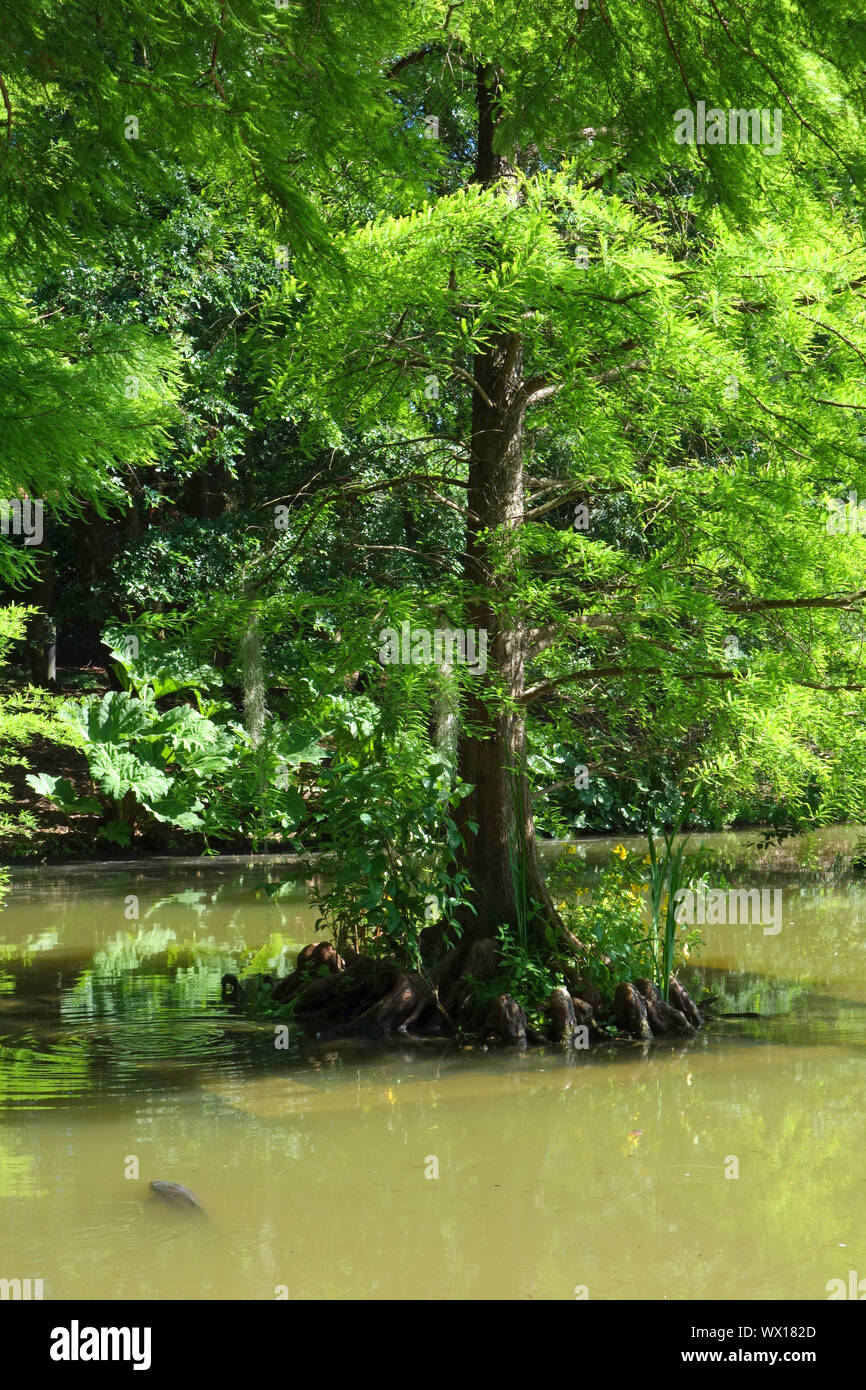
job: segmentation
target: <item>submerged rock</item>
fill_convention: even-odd
[[[151,1181],[150,1186],[151,1192],[167,1204],[189,1210],[194,1210],[204,1215],[204,1209],[199,1200],[192,1191],[179,1183],[160,1181]]]

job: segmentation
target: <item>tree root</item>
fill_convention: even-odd
[[[294,972],[274,985],[269,998],[278,1005],[290,1005],[300,1025],[325,1037],[360,1036],[385,1038],[394,1034],[456,1037],[463,1033],[479,1034],[491,1043],[521,1048],[554,1043],[568,1049],[611,1039],[600,1025],[612,1017],[621,1033],[646,1042],[656,1037],[691,1035],[702,1023],[701,1013],[680,982],[671,977],[670,1002],[666,1004],[656,984],[646,979],[618,984],[610,1013],[598,989],[586,981],[571,962],[556,961],[568,984],[553,990],[546,1009],[550,1027],[542,1031],[531,1026],[520,1003],[506,993],[489,998],[503,967],[498,941],[485,937],[449,954],[429,971],[411,971],[396,959],[376,959],[347,949],[341,957],[329,942],[310,943],[299,953]],[[222,988],[224,1002],[236,1001],[235,978]]]
[[[485,1026],[488,1030],[492,1040],[523,1049],[527,1047],[527,1021],[522,1009],[511,996],[502,994],[492,1001],[485,1017]]]
[[[614,1015],[617,1026],[631,1036],[643,1041],[662,1036],[689,1035],[702,1025],[701,1014],[682,984],[672,976],[670,987],[670,1003],[665,1003],[658,986],[646,979],[640,979],[632,983],[624,982],[617,986],[614,1002]]]
[[[641,978],[633,983],[645,1001],[647,1016],[654,1036],[660,1036],[680,1034],[688,1034],[694,1031],[692,1026],[680,1011],[664,1001],[661,992],[653,982]]]
[[[693,1028],[700,1028],[702,1024],[702,1017],[700,1011],[681,983],[672,975],[670,980],[669,995],[671,1004],[686,1018]]]
[[[617,1027],[631,1036],[644,1041],[650,1041],[653,1035],[648,1019],[645,1001],[634,985],[628,982],[621,982],[617,987],[614,998],[614,1015]]]

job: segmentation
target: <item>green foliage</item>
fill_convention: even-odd
[[[513,944],[525,961],[530,955],[530,942],[532,922],[537,919],[539,905],[529,894],[529,862],[523,835],[517,828],[522,825],[521,779],[512,772],[509,776],[509,788],[511,800],[511,818],[508,825],[507,856],[512,884],[513,898],[516,906],[515,937]]]
[[[65,812],[77,814],[88,813],[100,813],[102,809],[101,803],[94,798],[79,797],[68,778],[41,773],[27,776],[28,783],[38,794],[54,802]]]
[[[0,40],[4,89],[7,253],[0,341],[1,494],[50,502],[62,655],[89,668],[108,613],[110,658],[123,689],[68,708],[62,736],[85,749],[110,839],[161,821],[209,842],[237,839],[335,849],[339,878],[322,910],[342,940],[368,939],[413,961],[427,908],[452,926],[468,888],[450,859],[461,854],[454,750],[441,709],[467,734],[467,674],[378,666],[376,632],[384,623],[459,624],[481,611],[495,628],[531,626],[519,682],[491,663],[472,709],[527,718],[528,767],[539,823],[548,832],[677,821],[686,802],[697,825],[766,820],[781,830],[866,814],[866,704],[861,683],[864,535],[830,535],[826,504],[866,487],[863,196],[866,168],[862,82],[866,39],[851,2],[696,10],[618,0],[580,12],[563,0],[297,5],[130,2],[98,13],[73,0],[20,0]],[[681,860],[670,847],[650,865],[655,917],[650,935],[614,865],[590,904],[570,906],[576,934],[599,944],[599,980],[654,970],[665,988],[676,940],[666,914]],[[486,391],[477,375],[504,340],[522,381],[521,484],[502,536],[471,533],[480,492],[498,493],[501,476],[468,488],[473,409]],[[673,138],[674,112],[701,99],[723,107],[784,109],[784,148],[681,146]],[[508,848],[515,912],[504,947],[515,980],[549,968],[529,937],[526,847],[517,835]],[[28,692],[0,712],[2,751],[49,727],[52,707]],[[30,783],[72,814],[93,804],[52,769]],[[499,174],[487,177],[476,93],[487,83]],[[33,552],[2,539],[0,578],[34,579]],[[254,681],[243,667],[253,615],[262,641]],[[424,123],[435,110],[441,138],[425,140]],[[574,529],[575,503],[589,509],[589,528]],[[589,785],[574,787],[575,766],[588,765]]]
[[[581,726],[583,759],[592,764],[591,786],[565,803],[565,824],[634,827],[679,812],[683,786],[703,825],[765,817],[784,801],[784,815],[819,820],[858,814],[866,769],[852,717],[861,623],[843,624],[824,595],[859,596],[860,538],[827,536],[825,500],[865,481],[861,431],[863,338],[857,296],[864,268],[857,204],[836,193],[836,172],[824,162],[831,144],[862,174],[863,158],[852,133],[863,113],[843,115],[829,95],[841,77],[824,50],[802,62],[816,36],[772,36],[785,56],[784,80],[805,100],[819,71],[819,145],[788,144],[776,163],[753,149],[706,148],[696,157],[669,140],[671,113],[687,100],[680,63],[635,78],[631,64],[647,54],[658,16],[633,13],[626,22],[638,45],[626,64],[599,17],[588,17],[562,51],[582,55],[555,72],[570,100],[532,107],[541,79],[531,56],[538,34],[531,24],[494,56],[508,93],[500,133],[506,143],[517,119],[553,157],[514,175],[515,188],[468,186],[455,159],[453,179],[400,217],[384,214],[347,230],[341,244],[355,291],[347,304],[341,283],[327,276],[287,281],[271,301],[272,338],[260,338],[270,412],[295,411],[306,447],[348,448],[354,433],[389,426],[396,437],[431,433],[450,468],[439,498],[456,504],[463,475],[454,443],[466,430],[465,379],[496,333],[519,331],[525,379],[538,384],[539,402],[527,413],[526,469],[531,506],[519,534],[513,586],[499,601],[519,596],[540,629],[555,633],[532,664],[530,681],[551,691],[529,714],[533,758],[574,747],[575,722]],[[707,37],[680,20],[675,46],[708,82],[705,43],[730,61],[713,74],[713,98],[742,106],[741,50],[727,21]],[[600,98],[587,75],[605,70],[603,105],[619,105],[617,136],[608,124],[567,157],[555,133],[576,107],[591,114]],[[472,41],[480,53],[491,40],[489,9],[472,5]],[[592,530],[577,535],[570,523],[574,498],[591,500]],[[627,177],[593,177],[611,155],[611,139],[629,164]],[[441,400],[427,405],[422,388],[430,372],[441,382]],[[750,80],[763,90],[760,57],[749,47]],[[542,824],[563,824],[538,795]],[[588,266],[574,262],[578,238],[588,249]],[[668,34],[661,45],[663,68],[674,50]],[[813,712],[820,718],[821,741],[812,740]],[[640,101],[639,138],[629,111]],[[733,636],[742,657],[727,654]]]
[[[30,767],[30,761],[25,752],[37,739],[50,745],[67,746],[74,743],[74,738],[58,716],[60,702],[56,696],[30,687],[21,691],[3,689],[0,693],[0,766],[6,771],[16,767]],[[0,667],[2,667],[13,644],[23,639],[30,610],[17,604],[0,608]],[[8,836],[17,842],[36,828],[35,818],[28,812],[12,813],[5,809],[11,801],[11,785],[6,781],[0,781],[0,835]]]
[[[518,938],[504,925],[498,929],[497,939],[501,968],[494,979],[484,984],[475,981],[474,996],[479,1005],[504,993],[520,1001],[530,1025],[543,1032],[547,1021],[547,1012],[551,991],[564,983],[564,978],[558,969],[543,952]]]
[[[52,799],[66,811],[81,814],[102,811],[105,821],[98,834],[116,844],[128,844],[135,829],[154,821],[216,839],[248,835],[256,842],[274,833],[294,830],[307,811],[297,787],[289,785],[289,775],[325,756],[310,726],[271,723],[264,745],[254,750],[243,727],[231,716],[233,707],[208,699],[209,688],[221,686],[220,674],[178,643],[164,643],[145,633],[137,635],[110,628],[105,637],[127,689],[64,704],[59,715],[85,753],[98,799],[76,796],[67,779],[40,774],[26,779],[35,791]],[[158,702],[185,690],[193,693],[198,709],[184,703],[163,707]]]
[[[397,23],[405,31],[403,7],[384,2],[368,12],[345,6],[311,9],[298,3],[282,8],[247,0],[219,9],[204,0],[189,0],[157,10],[145,0],[95,13],[79,0],[64,0],[59,9],[45,0],[26,0],[11,14],[0,44],[0,63],[12,108],[4,185],[5,219],[23,254],[34,235],[67,249],[83,234],[96,243],[105,224],[122,226],[130,234],[150,231],[148,203],[129,196],[130,187],[158,198],[171,192],[175,162],[186,168],[197,183],[216,192],[239,188],[250,211],[280,239],[309,254],[328,252],[323,222],[308,187],[351,157],[361,131],[370,150],[386,156],[389,145],[380,77],[381,56],[397,42]]]
[[[326,877],[313,885],[313,900],[322,915],[318,925],[330,931],[339,949],[349,946],[381,955],[397,955],[414,969],[420,964],[419,936],[426,923],[434,922],[458,936],[457,912],[467,900],[467,878],[454,864],[462,841],[453,813],[467,790],[451,779],[419,720],[403,707],[403,719],[392,724],[390,699],[386,696],[382,710],[367,696],[320,695],[314,710],[328,754],[319,766],[303,829],[303,848],[328,851],[322,867]]]
[[[647,833],[650,886],[649,902],[655,978],[665,1001],[669,1000],[670,979],[673,966],[678,919],[678,894],[687,882],[687,876],[683,861],[688,837],[682,838],[679,844],[674,843],[682,827],[681,823],[672,831],[663,831],[663,853],[658,855],[651,827]]]
[[[367,763],[348,753],[323,770],[312,824],[321,826],[334,857],[327,860],[327,880],[313,891],[313,900],[323,915],[321,924],[332,933],[339,950],[347,945],[381,955],[397,955],[413,968],[420,967],[420,932],[426,924],[436,922],[459,937],[457,913],[467,900],[468,877],[453,864],[461,839],[452,813],[466,789],[447,787],[440,762],[413,765],[405,755],[400,764]]]
[[[244,562],[259,549],[259,542],[255,535],[238,531],[238,517],[234,514],[211,522],[170,514],[162,525],[149,529],[135,541],[130,541],[118,551],[111,573],[102,586],[117,602],[121,609],[133,615],[132,629],[137,631],[144,613],[170,610],[188,612],[205,611],[210,596],[229,590],[236,584]],[[203,433],[207,427],[207,417],[200,422]],[[104,604],[109,594],[103,593],[99,597]],[[157,491],[155,501],[163,502]]]
[[[186,690],[191,692],[201,713],[203,690],[219,689],[223,680],[216,668],[195,658],[185,647],[178,643],[168,644],[145,632],[125,631],[116,626],[109,626],[102,636],[124,689],[133,693],[145,703],[159,701],[164,696]]]
[[[326,755],[318,734],[306,720],[288,724],[272,718],[266,724],[262,743],[254,749],[246,732],[236,725],[232,725],[234,740],[232,757],[222,770],[218,785],[202,788],[204,830],[208,840],[234,840],[241,834],[248,839],[254,851],[265,849],[274,838],[284,845],[308,818],[309,812],[301,787]]]
[[[645,869],[631,859],[621,845],[612,854],[609,863],[592,886],[575,880],[572,857],[566,853],[552,868],[548,884],[557,906],[570,931],[591,950],[583,969],[589,979],[609,998],[619,981],[654,975],[653,943],[648,932],[645,909]]]
[[[47,512],[66,517],[79,513],[87,501],[103,512],[122,501],[125,493],[121,474],[128,468],[153,463],[167,436],[166,427],[175,418],[179,360],[171,344],[141,330],[40,313],[8,280],[0,280],[0,429],[5,443],[0,469],[0,497],[41,499]],[[19,580],[33,569],[33,550],[14,544],[4,535],[0,540],[0,580]]]
[[[10,605],[0,608],[0,663],[4,663],[10,648],[14,642],[18,641],[25,635],[26,621],[29,611],[20,605]]]
[[[33,789],[56,800],[64,809],[88,814],[102,808],[108,821],[99,834],[117,844],[128,844],[136,822],[144,814],[187,831],[203,827],[199,782],[204,776],[224,771],[230,760],[233,744],[229,735],[185,705],[163,713],[157,710],[153,701],[142,700],[126,692],[111,692],[99,697],[90,697],[78,704],[70,702],[61,710],[62,717],[79,735],[100,800],[73,797],[68,781],[43,775],[27,778]]]
[[[608,999],[619,981],[653,977],[664,991],[662,971],[667,967],[667,976],[700,947],[699,931],[676,932],[675,905],[668,889],[672,881],[674,892],[687,881],[681,858],[675,866],[653,851],[641,859],[620,845],[613,850],[610,860],[594,881],[588,881],[573,846],[559,856],[548,874],[548,887],[567,926],[577,938],[592,949],[590,955],[580,968]]]

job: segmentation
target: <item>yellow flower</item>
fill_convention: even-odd
[[[618,844],[613,850],[612,853],[624,860],[627,856],[627,851],[622,844]]]

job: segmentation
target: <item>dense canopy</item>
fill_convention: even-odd
[[[322,912],[340,931],[383,938],[410,961],[462,960],[474,941],[504,930],[548,961],[581,944],[562,920],[539,864],[535,837],[574,830],[772,822],[779,828],[864,817],[863,540],[866,255],[863,234],[865,22],[854,2],[722,6],[654,0],[260,3],[101,6],[22,0],[0,34],[3,243],[0,391],[8,712],[21,711],[24,660],[39,687],[17,732],[3,720],[10,757],[27,762],[25,804],[9,782],[3,830],[11,847],[54,806],[48,833],[150,847],[276,846],[334,850],[342,869]],[[22,506],[41,502],[45,534],[24,533]]]

